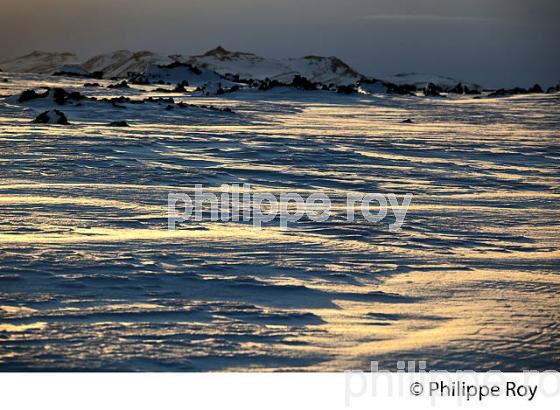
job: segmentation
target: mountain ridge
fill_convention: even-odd
[[[37,51],[9,60],[0,61],[0,69],[7,72],[18,72],[51,75],[62,70],[64,66],[77,64],[89,72],[103,72],[104,78],[125,78],[131,73],[142,73],[151,65],[167,65],[175,62],[188,63],[195,67],[207,69],[214,71],[221,75],[234,75],[242,78],[263,80],[268,79],[290,83],[297,74],[314,82],[331,82],[336,85],[348,85],[368,77],[359,73],[345,62],[334,56],[327,57],[312,55],[293,58],[266,58],[253,53],[227,50],[219,46],[199,55],[187,56],[180,54],[174,54],[166,55],[146,50],[134,51],[123,49],[96,55],[81,62],[74,53],[56,53]]]
[[[392,83],[398,86],[406,84],[414,85],[418,89],[422,89],[432,83],[443,89],[449,89],[460,82],[472,89],[482,89],[479,85],[439,75],[418,73],[400,73],[380,79],[362,74],[336,56],[326,56],[308,55],[303,57],[275,58],[262,57],[254,53],[228,50],[220,45],[201,54],[189,56],[178,54],[167,55],[147,50],[134,51],[123,49],[96,55],[81,62],[76,54],[65,52],[52,52],[34,51],[26,55],[9,60],[0,61],[0,70],[7,72],[18,72],[50,75],[67,71],[66,67],[74,66],[73,72],[79,72],[78,67],[82,67],[86,72],[94,73],[105,78],[128,78],[132,75],[144,74],[155,66],[164,66],[175,63],[184,63],[200,69],[212,71],[224,77],[245,81],[255,80],[260,81],[271,81],[288,84],[300,77],[312,82],[339,87],[344,87],[366,82]]]

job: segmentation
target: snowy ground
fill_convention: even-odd
[[[83,80],[1,74],[0,96],[7,96],[35,86],[60,86],[96,96],[170,97],[193,104],[233,108],[233,114],[194,106],[165,111],[165,104],[126,105],[120,109],[104,103],[56,107],[66,113],[70,126],[36,125],[30,121],[45,108],[43,101],[21,105],[0,101],[0,370],[137,370],[160,371],[270,370],[339,371],[369,367],[371,359],[394,365],[397,360],[427,360],[430,369],[560,369],[560,308],[560,95],[539,95],[497,99],[346,96],[325,92],[298,92],[280,88],[269,92],[246,91],[213,98],[196,98],[181,94],[158,94],[149,85],[130,90],[82,87]],[[272,226],[257,232],[244,223],[191,223],[185,230],[167,231],[167,193],[201,184],[208,186],[247,182],[274,192],[324,192],[342,200],[348,191],[415,194],[402,231],[392,234],[384,226],[345,221],[343,206],[335,207],[335,217],[323,224],[303,222],[284,233]],[[127,120],[130,128],[108,127],[109,121]]]

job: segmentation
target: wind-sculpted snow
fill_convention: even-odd
[[[352,95],[278,88],[265,92],[252,90],[212,97],[158,91],[156,86],[131,85],[127,88],[107,88],[111,81],[99,80],[99,87],[83,87],[84,79],[7,75],[8,81],[0,86],[0,370],[139,370],[162,371],[254,370],[328,370],[369,369],[369,361],[427,360],[429,369],[549,369],[558,367],[560,324],[559,94],[540,94],[493,99],[452,96],[446,98]],[[176,231],[167,231],[167,194],[191,191],[197,183],[218,192],[222,184],[245,184],[265,192],[327,193],[333,200],[330,220],[320,223],[302,220],[285,232],[272,225],[256,232],[249,223],[191,222]],[[389,232],[385,225],[346,220],[343,199],[349,192],[415,194],[401,232]],[[33,124],[40,113],[55,109],[65,113],[69,125]],[[54,94],[18,101],[24,90],[43,92],[63,88],[57,103]],[[113,121],[127,121],[128,127],[109,126]],[[71,92],[79,92],[83,99],[69,98]]]

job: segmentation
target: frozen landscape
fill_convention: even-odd
[[[199,56],[162,56],[156,53],[121,51],[82,60],[69,53],[36,53],[0,64],[0,252],[0,371],[40,370],[145,371],[339,371],[369,368],[372,359],[394,367],[396,360],[426,360],[429,369],[464,370],[559,369],[560,354],[560,88],[486,91],[479,85],[434,75],[407,73],[380,80],[366,77],[334,57],[271,59],[217,48]],[[275,223],[259,231],[242,222],[190,222],[177,231],[167,231],[167,194],[191,190],[197,183],[218,191],[223,184],[245,184],[266,192],[325,193],[336,199],[329,222],[319,223],[303,220],[283,233]],[[362,220],[347,222],[344,199],[349,192],[415,194],[404,225],[398,233]]]

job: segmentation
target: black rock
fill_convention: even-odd
[[[499,97],[511,95],[506,89],[499,89],[495,91],[494,91],[489,94],[488,93],[488,97]]]
[[[238,74],[236,74],[228,73],[224,75],[224,78],[229,81],[234,82],[246,82],[241,80]]]
[[[99,83],[95,82],[93,83],[85,83],[84,82],[83,87],[100,87],[101,85]]]
[[[529,93],[542,93],[544,92],[541,86],[537,83],[538,84],[535,84],[530,88],[528,90]]]
[[[341,85],[336,88],[336,92],[340,94],[351,94],[357,91],[355,89],[353,86],[347,85]]]
[[[128,97],[122,96],[118,96],[120,97],[107,98],[104,100],[114,104],[130,103],[133,101]]]
[[[109,126],[118,127],[129,127],[129,125],[126,121],[122,120],[123,121],[114,121],[109,124]]]
[[[468,88],[463,86],[461,82],[456,85],[447,92],[458,94],[466,94],[466,91],[464,90],[468,90]]]
[[[416,86],[411,84],[405,84],[401,85],[393,84],[388,84],[387,87],[387,93],[389,94],[410,95],[414,95],[414,94],[417,90]]]
[[[316,85],[304,77],[299,75],[295,75],[290,86],[294,87],[295,88],[306,90],[315,90],[317,89]]]
[[[68,98],[68,94],[64,89],[60,88],[56,88],[52,90],[52,92],[53,98],[56,104],[60,105],[64,105]]]
[[[465,86],[464,88],[465,90],[465,94],[468,95],[481,95],[481,91],[477,89],[472,89],[472,90]]]
[[[178,62],[180,61],[176,61],[172,63],[167,65],[160,65],[158,66],[159,68],[172,69],[180,67],[185,67],[189,69],[193,74],[198,75],[202,74],[202,72],[199,68],[192,65],[188,63]]]
[[[54,76],[72,77],[77,78],[91,78],[91,75],[89,74],[76,73],[71,71],[58,71],[51,74]]]
[[[91,73],[90,77],[93,79],[103,79],[104,75],[103,71],[96,71],[92,73]]]
[[[107,88],[114,89],[125,89],[130,88],[126,80],[124,80],[120,82],[115,84],[111,84],[107,86]]]
[[[129,73],[128,76],[128,81],[133,84],[140,85],[148,85],[151,83],[148,79],[144,74],[140,73]]]
[[[424,89],[424,94],[425,96],[436,97],[440,97],[441,95],[440,93],[443,91],[442,88],[432,83],[428,83]]]
[[[69,102],[74,102],[79,101],[88,98],[76,91],[72,92],[68,92],[61,88],[55,88],[51,90],[50,89],[49,94],[51,91],[55,103],[59,105],[63,105]]]
[[[19,104],[20,103],[24,103],[24,102],[40,98],[44,98],[48,96],[49,92],[49,90],[48,90],[43,93],[38,93],[34,90],[24,90],[20,95],[18,99]]]
[[[403,120],[402,123],[410,124],[415,122],[411,119],[405,119],[407,120]]]
[[[158,103],[173,104],[175,103],[174,99],[170,97],[169,98],[157,97],[159,98],[149,97],[143,100],[144,102],[153,103]]]
[[[499,89],[489,94],[488,97],[504,97],[521,94],[527,94],[529,91],[526,89],[518,87],[516,87],[512,89]]]
[[[37,116],[33,122],[36,123],[47,124],[51,124],[68,125],[69,123],[64,113],[58,110],[50,110],[42,113]]]
[[[265,80],[252,80],[248,83],[250,87],[254,88],[258,88],[258,90],[262,91],[266,91],[272,89],[276,87],[284,86],[286,84],[283,84],[276,80],[271,80],[268,78],[263,79]]]
[[[189,86],[189,84],[187,81],[183,81],[179,83],[178,83],[173,90],[173,92],[187,92],[186,88],[184,88]]]

